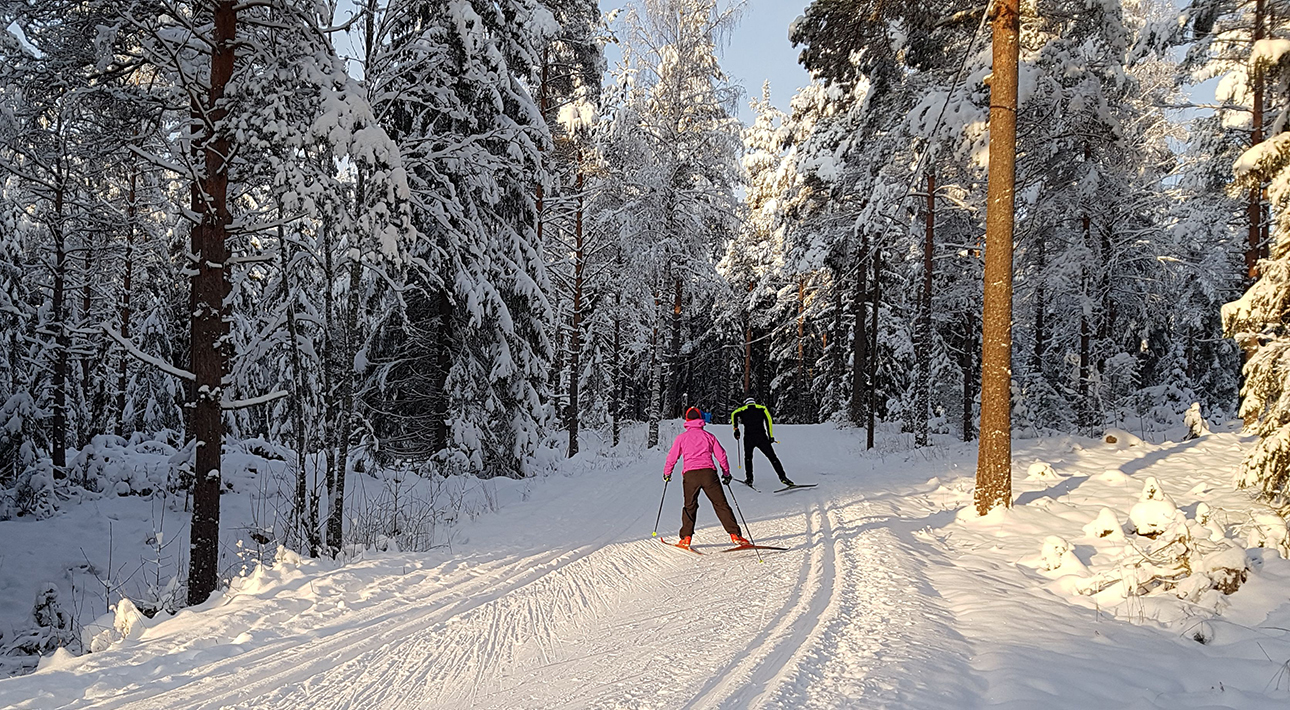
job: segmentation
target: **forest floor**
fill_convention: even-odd
[[[864,452],[858,432],[823,426],[778,426],[779,451],[793,480],[820,486],[773,495],[774,475],[759,456],[756,492],[736,484],[733,491],[757,541],[789,550],[723,554],[728,542],[706,502],[701,504],[695,556],[650,539],[660,494],[663,451],[616,458],[597,452],[575,460],[566,472],[534,481],[497,510],[462,523],[452,545],[421,552],[373,552],[342,565],[279,554],[200,607],[128,625],[126,637],[83,657],[55,654],[34,673],[0,681],[0,708],[169,708],[686,708],[1009,708],[1282,708],[1290,696],[1290,566],[1275,549],[1246,544],[1278,545],[1265,508],[1230,483],[1248,439],[1232,432],[1160,444],[1061,437],[1016,442],[1014,508],[978,518],[970,509],[975,447],[950,442],[914,452]],[[1150,476],[1200,540],[1206,558],[1239,549],[1249,577],[1231,596],[1184,582],[1140,595],[1123,570],[1160,563],[1156,543],[1136,535],[1129,518]],[[682,495],[676,480],[668,489],[661,533],[675,540]],[[1119,532],[1085,529],[1100,516],[1114,515]],[[665,439],[680,429],[673,421],[664,425]],[[731,446],[724,427],[712,427]]]

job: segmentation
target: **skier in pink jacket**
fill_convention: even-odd
[[[670,481],[678,456],[683,460],[682,469],[685,504],[683,508],[679,547],[690,548],[698,507],[698,497],[701,490],[706,494],[724,528],[735,545],[750,545],[749,541],[744,538],[720,484],[729,484],[731,480],[726,452],[715,437],[704,429],[705,423],[702,412],[692,407],[686,411],[685,431],[676,437],[669,452],[664,471],[664,481]],[[721,470],[720,482],[713,461],[714,457]]]

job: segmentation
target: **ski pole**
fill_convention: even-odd
[[[657,537],[657,531],[659,523],[661,520],[661,515],[665,499],[667,485],[671,482],[666,479],[663,491],[663,496],[660,501],[659,511],[656,519],[656,523],[652,537]]]
[[[755,541],[752,536],[750,529],[745,518],[733,493],[733,488],[728,482],[726,485],[731,496],[731,500],[735,503],[735,507],[744,526],[744,531],[747,533],[749,542],[755,546]],[[758,559],[759,563],[763,562],[758,548],[754,547],[754,550]]]

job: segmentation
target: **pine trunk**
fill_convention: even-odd
[[[673,419],[680,415],[681,399],[681,336],[683,295],[681,277],[673,277],[673,303],[671,311],[669,344],[667,359],[667,381],[665,385],[665,402],[662,408],[663,415]]]
[[[226,267],[229,255],[226,239],[230,216],[227,203],[228,167],[224,157],[230,155],[230,142],[221,123],[227,112],[223,106],[224,90],[234,72],[237,8],[233,0],[219,0],[214,7],[214,32],[208,107],[212,134],[204,135],[203,208],[199,225],[193,230],[192,251],[196,259],[193,285],[195,306],[191,326],[191,360],[196,382],[193,424],[197,445],[191,536],[188,600],[191,605],[203,603],[215,589],[218,575],[221,463],[224,428],[221,387],[228,360],[228,325],[226,300],[231,288]]]
[[[1263,231],[1262,182],[1251,187],[1248,194],[1247,207],[1248,232],[1245,256],[1246,275],[1248,282],[1252,282],[1258,278],[1258,261],[1265,253]],[[1261,67],[1254,67],[1250,75],[1252,101],[1251,146],[1256,146],[1263,142],[1264,104],[1264,79]],[[1265,0],[1256,0],[1253,33],[1253,41],[1258,42],[1264,38]]]
[[[929,167],[927,179],[927,196],[923,258],[923,276],[921,294],[918,332],[920,341],[918,348],[918,377],[915,401],[916,405],[914,420],[915,445],[920,447],[928,445],[930,436],[928,418],[931,409],[932,321],[933,265],[935,224],[935,170]]]
[[[964,340],[960,366],[962,377],[962,440],[969,443],[975,435],[973,424],[974,405],[975,399],[976,351],[977,342],[973,334],[977,330],[972,315],[969,313],[964,315]]]
[[[654,304],[655,324],[652,335],[652,353],[650,369],[650,400],[648,418],[647,448],[653,448],[658,445],[662,403],[662,343],[658,323],[661,318],[661,299],[657,290],[654,295]]]
[[[127,197],[127,224],[123,271],[123,282],[118,314],[121,336],[127,340],[131,337],[132,302],[134,245],[137,222],[137,169],[132,166]],[[123,353],[119,362],[116,407],[117,422],[116,431],[118,436],[124,436],[135,427],[125,421],[128,378],[129,355]]]
[[[1034,342],[1031,356],[1030,373],[1037,375],[1043,375],[1043,362],[1047,349],[1046,299],[1045,281],[1046,255],[1044,237],[1041,231],[1036,237],[1036,268],[1038,275],[1035,295],[1034,314]]]
[[[582,342],[581,338],[585,257],[584,242],[583,195],[584,177],[580,169],[576,179],[577,201],[574,240],[574,275],[570,343],[569,398],[567,413],[568,443],[568,456],[573,457],[578,453],[580,376]]]
[[[56,477],[60,478],[66,476],[66,449],[68,422],[67,415],[67,399],[68,353],[70,346],[69,330],[67,326],[67,249],[63,214],[65,198],[64,164],[60,153],[55,176],[56,182],[53,197],[53,218],[49,224],[55,252],[53,282],[51,323],[55,332],[55,358],[52,382],[53,395],[51,445],[51,453]],[[61,142],[61,125],[59,133]]]
[[[312,557],[317,556],[317,550],[310,543],[312,537],[307,528],[308,492],[307,488],[306,439],[303,409],[304,391],[303,360],[300,349],[300,334],[295,305],[296,291],[292,286],[290,276],[294,267],[296,248],[285,239],[284,228],[278,225],[278,244],[284,255],[284,295],[286,299],[286,321],[290,342],[289,347],[292,393],[290,401],[290,414],[294,431],[295,457],[295,491],[291,513],[291,533],[298,536],[298,549]],[[282,209],[279,205],[279,219],[282,220]]]
[[[621,428],[622,392],[621,359],[621,292],[615,291],[614,298],[615,302],[613,339],[612,348],[611,392],[610,404],[612,420],[612,444],[615,448],[620,444]]]
[[[799,421],[803,420],[807,409],[809,388],[807,380],[805,353],[805,317],[805,276],[800,274],[798,278],[797,301],[796,346],[797,353],[796,372],[797,387],[795,388],[797,401],[792,408]]]
[[[990,83],[989,155],[982,337],[982,365],[981,424],[975,503],[978,513],[983,515],[999,505],[1011,505],[1011,438],[1012,256],[1014,232],[1014,205],[1018,60],[1019,56],[1019,0],[998,0],[994,6],[993,27],[993,71]]]
[[[851,388],[848,414],[851,422],[858,427],[865,424],[868,398],[868,340],[866,321],[867,317],[866,306],[868,285],[867,280],[869,269],[868,261],[871,257],[869,253],[867,232],[862,241],[858,262],[855,266],[856,276],[855,289],[851,300],[854,320],[852,346]]]
[[[868,391],[866,447],[871,450],[875,444],[878,379],[877,374],[879,358],[879,322],[881,295],[882,254],[880,245],[874,244],[872,253],[873,275],[871,315],[867,364],[868,369],[867,380]]]

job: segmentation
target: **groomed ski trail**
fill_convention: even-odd
[[[909,673],[908,662],[965,674],[968,655],[894,527],[909,524],[865,497],[890,484],[847,471],[829,471],[826,485],[788,497],[744,493],[741,502],[758,541],[791,548],[786,552],[764,551],[762,564],[751,555],[684,555],[649,540],[649,498],[657,499],[657,467],[652,460],[626,470],[585,475],[582,484],[479,521],[479,527],[500,526],[496,538],[523,526],[531,531],[526,543],[460,557],[368,586],[362,595],[389,586],[389,597],[350,613],[339,611],[304,634],[286,635],[246,651],[202,663],[202,634],[229,635],[215,618],[170,642],[188,660],[159,656],[144,643],[89,656],[77,670],[99,680],[78,697],[19,697],[19,687],[0,688],[0,705],[135,710],[244,708],[288,710],[454,708],[717,708],[955,707],[951,699],[934,694],[954,684]],[[725,549],[726,539],[705,501],[694,543],[704,552]],[[298,610],[276,596],[264,603],[275,614],[312,613],[302,601]],[[679,516],[679,495],[665,505],[666,532]]]

